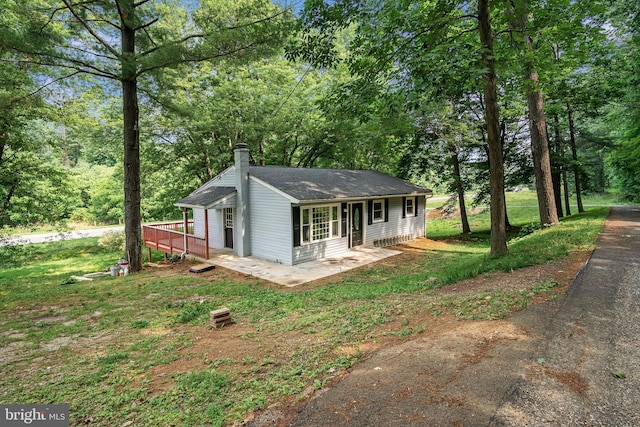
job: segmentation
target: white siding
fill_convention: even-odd
[[[223,217],[224,211],[220,209],[211,209],[208,211],[209,231],[209,247],[214,248],[224,248]]]
[[[207,187],[235,187],[236,184],[235,179],[235,166],[232,166],[224,171],[213,180],[209,181]]]
[[[294,264],[300,263],[323,258],[328,258],[342,254],[348,250],[348,237],[338,238],[324,240],[319,242],[308,244],[304,244],[298,247],[294,247]]]
[[[389,217],[387,222],[367,224],[367,215],[365,215],[365,245],[374,246],[385,246],[393,244],[393,240],[390,241],[386,244],[380,244],[380,241],[386,239],[404,239],[408,236],[412,239],[425,235],[425,199],[423,195],[418,198],[417,208],[418,215],[402,218],[403,208],[402,197],[392,198],[388,198],[389,206],[388,212]],[[364,208],[367,209],[367,203]]]
[[[203,238],[205,237],[204,218],[204,209],[198,208],[194,208],[193,211],[194,233],[195,237]]]
[[[292,211],[291,202],[283,196],[251,179],[249,184],[250,204],[249,209],[250,213],[249,230],[251,238],[251,255],[268,260],[292,266],[292,248],[293,244],[292,233]]]

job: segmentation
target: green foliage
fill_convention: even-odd
[[[539,223],[535,223],[531,222],[531,223],[525,225],[521,227],[519,233],[518,232],[518,237],[523,237],[533,233],[541,229],[541,227]]]
[[[145,272],[125,277],[109,277],[58,285],[72,275],[102,270],[120,256],[117,252],[109,252],[97,245],[97,238],[30,245],[14,267],[0,268],[0,316],[0,344],[5,348],[19,348],[19,353],[6,352],[13,360],[0,362],[4,373],[0,383],[8,401],[39,401],[50,398],[71,403],[72,420],[97,419],[119,426],[130,420],[140,424],[169,425],[230,425],[257,407],[262,408],[308,389],[320,387],[329,379],[344,372],[362,356],[358,351],[346,354],[342,351],[387,334],[407,339],[425,330],[422,324],[414,322],[413,314],[450,312],[461,318],[498,318],[529,303],[536,295],[552,293],[554,282],[543,282],[523,292],[488,290],[484,294],[442,299],[437,288],[465,277],[512,269],[564,255],[568,251],[592,248],[608,209],[599,207],[565,219],[556,227],[540,230],[509,243],[510,256],[489,259],[487,239],[447,242],[443,249],[426,252],[424,257],[405,265],[381,266],[344,273],[323,286],[284,290],[265,285],[253,278],[239,281]],[[248,353],[224,354],[224,346],[204,346],[195,352],[195,341],[215,332],[201,329],[212,309],[229,307],[242,332],[243,347],[253,349]],[[478,230],[488,230],[488,222],[484,214],[472,218]],[[538,215],[535,207],[524,209],[523,223],[529,223]],[[174,364],[180,356],[190,361],[188,372]],[[520,203],[536,205],[534,200],[519,193]],[[157,368],[174,372],[160,378]]]
[[[177,304],[170,304],[169,308],[176,310],[175,321],[179,323],[203,322],[209,318],[209,313],[216,308],[214,303],[203,301],[184,301]]]
[[[538,283],[530,289],[509,292],[500,290],[462,297],[450,297],[444,298],[439,302],[438,307],[456,316],[457,319],[476,320],[492,320],[501,319],[505,317],[516,309],[521,309],[526,308],[530,301],[537,296],[541,294],[550,294],[551,290],[559,284],[552,281]]]
[[[124,231],[106,231],[98,240],[98,245],[108,251],[113,252],[117,252],[124,253],[126,236]]]

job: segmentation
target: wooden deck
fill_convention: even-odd
[[[209,249],[205,238],[196,237],[193,233],[193,221],[187,221],[187,233],[184,232],[185,228],[184,222],[172,222],[156,224],[143,225],[143,245],[151,249],[155,249],[166,254],[187,254],[206,259],[209,259]]]

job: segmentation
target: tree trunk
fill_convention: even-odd
[[[525,66],[525,82],[529,116],[529,125],[531,137],[531,145],[540,218],[542,226],[558,224],[558,219],[556,209],[551,176],[551,168],[544,110],[544,102],[542,92],[539,85],[539,77],[533,61],[528,61]],[[509,0],[511,7],[507,12],[510,17],[510,28],[519,32],[524,36],[527,51],[531,52],[534,48],[532,39],[527,33],[528,12],[525,1],[516,5],[514,0]]]
[[[578,162],[577,149],[575,137],[575,132],[573,114],[571,106],[568,102],[567,105],[567,109],[569,126],[570,140],[570,144],[572,155],[573,167],[575,182],[575,187],[578,210],[579,213],[583,212],[584,210],[582,202],[581,193],[580,166]]]
[[[121,2],[122,13],[121,17],[122,37],[122,56],[121,60],[123,97],[124,139],[124,201],[125,215],[126,257],[130,265],[130,272],[139,272],[142,267],[140,193],[140,167],[139,132],[139,112],[137,98],[137,83],[135,51],[134,6],[132,1]]]
[[[500,122],[500,143],[504,154],[505,141],[506,137],[506,123],[503,119]],[[508,230],[512,229],[508,216],[508,212],[506,206],[506,189],[503,184],[503,195],[505,214],[505,229]]]
[[[454,172],[454,178],[456,181],[456,187],[458,198],[461,217],[462,229],[462,234],[470,234],[471,232],[466,210],[466,207],[464,197],[464,189],[462,183],[458,153],[458,149],[453,144],[449,144],[449,149],[452,161]]]
[[[570,203],[569,192],[567,175],[566,170],[563,170],[562,173],[563,188],[565,205],[566,209],[566,215],[569,216],[571,215]]]
[[[554,156],[552,158],[552,180],[557,214],[559,218],[563,217],[561,186],[561,163],[557,160],[561,158],[562,146],[558,115],[554,113],[553,117],[555,136],[555,147],[553,151]]]
[[[527,96],[530,122],[529,122],[534,169],[540,218],[542,226],[558,224],[558,215],[556,210],[553,186],[551,174],[551,168],[549,148],[544,113],[544,103],[542,93],[539,87],[538,75],[536,71],[531,71],[526,74],[527,88]]]
[[[493,36],[490,18],[489,0],[478,0],[478,16],[480,39],[484,47],[482,55],[482,64],[487,69],[484,79],[485,120],[487,128],[487,134],[490,170],[490,190],[491,202],[490,206],[491,224],[491,256],[506,255],[508,251],[506,241],[504,186],[504,176],[503,153],[500,141],[498,105],[497,100],[495,62],[493,44]]]

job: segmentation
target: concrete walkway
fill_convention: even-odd
[[[554,300],[532,306],[504,321],[496,322],[463,323],[454,330],[433,338],[420,338],[382,350],[357,364],[346,377],[329,389],[322,390],[311,400],[298,409],[294,419],[281,419],[278,424],[292,427],[341,425],[348,426],[640,426],[640,209],[632,207],[614,207],[599,238],[596,249],[565,295]],[[257,419],[247,426],[268,425]]]
[[[267,261],[253,257],[239,257],[229,252],[216,253],[206,262],[286,286],[291,287],[340,273],[400,254],[401,252],[385,248],[371,247],[360,247],[352,249],[340,256],[307,262],[292,266],[288,266]]]

